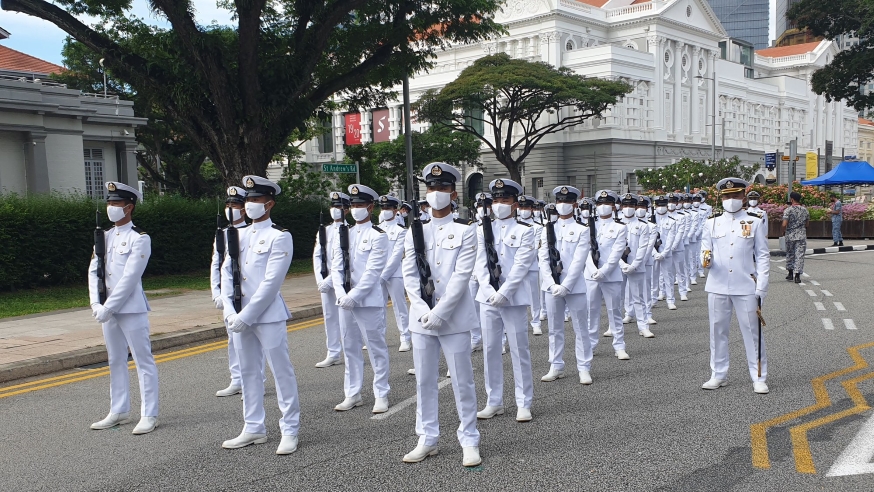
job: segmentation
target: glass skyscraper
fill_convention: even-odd
[[[770,44],[769,35],[769,0],[707,0],[730,37],[747,41],[753,44],[756,50],[767,48]]]

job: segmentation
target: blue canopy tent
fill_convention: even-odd
[[[814,179],[801,181],[801,185],[824,186],[859,185],[874,184],[874,168],[868,162],[862,161],[842,161],[833,169],[829,172]]]

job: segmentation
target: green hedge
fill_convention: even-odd
[[[22,197],[15,195],[1,195],[0,201],[0,291],[85,281],[93,244],[93,233],[95,225],[95,210],[99,210],[103,228],[112,227],[105,214],[105,204],[82,197],[53,195]],[[149,233],[152,240],[152,254],[146,275],[182,273],[203,269],[209,263],[216,224],[218,200],[193,200],[172,196],[156,197],[138,205],[134,215],[134,223]],[[319,217],[319,203],[306,201],[291,202],[280,200],[272,215],[274,222],[288,229],[294,236],[294,258],[311,258]]]

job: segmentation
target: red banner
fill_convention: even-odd
[[[356,145],[361,144],[361,117],[360,113],[351,113],[345,115],[345,132],[346,130],[345,141],[345,145]]]
[[[389,110],[387,109],[372,111],[372,127],[373,142],[386,142],[390,140],[389,121]]]

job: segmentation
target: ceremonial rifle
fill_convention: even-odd
[[[757,296],[757,304],[758,304],[756,313],[758,321],[758,338],[757,359],[757,363],[758,369],[757,376],[761,378],[761,373],[762,369],[761,364],[762,342],[762,326],[765,326],[766,324],[763,317],[761,309],[762,305],[762,298]],[[754,273],[750,275],[757,285],[757,279]]]
[[[485,199],[480,199],[477,205],[483,207],[484,213],[482,220],[483,236],[486,253],[487,267],[489,274],[489,284],[497,291],[500,287],[500,283],[501,269],[494,244],[494,233],[490,216],[491,208],[486,206]]]
[[[554,227],[553,215],[558,215],[554,205],[551,204],[544,208],[544,213],[547,214],[546,219],[547,243],[549,259],[549,264],[552,277],[556,284],[560,284],[560,276],[563,271],[563,265],[561,261],[560,254],[556,247],[556,237]]]
[[[597,240],[597,234],[595,222],[594,212],[589,214],[588,222],[588,226],[590,235],[591,249],[591,258],[596,269],[600,267],[600,253]]]
[[[662,242],[656,218],[655,207],[653,205],[650,220],[650,222],[657,225],[657,237],[654,243],[654,248],[656,252],[660,252],[660,249],[662,245]]]
[[[226,251],[226,240],[223,225],[223,220],[222,216],[220,212],[217,212],[217,227],[215,235],[215,246],[219,259],[219,270],[221,267],[221,262],[223,261]],[[229,227],[230,225],[230,219],[229,221]]]
[[[238,314],[242,309],[241,273],[240,264],[240,255],[239,230],[232,225],[229,225],[226,231],[227,239],[227,250],[231,263],[233,293],[232,297],[234,310]]]
[[[338,238],[342,257],[343,269],[343,287],[347,295],[351,290],[351,272],[349,248],[349,238],[348,227],[344,221],[338,226]]]
[[[327,278],[329,271],[327,261],[327,232],[323,220],[322,212],[320,209],[320,224],[318,232],[318,238],[321,256],[321,268],[320,273],[323,279]]]
[[[105,257],[106,253],[105,232],[100,225],[99,210],[95,210],[95,214],[96,228],[94,232],[94,251],[97,264],[97,288],[100,305],[106,302],[107,296],[107,289],[105,281]]]

